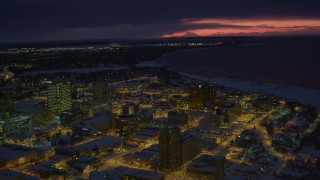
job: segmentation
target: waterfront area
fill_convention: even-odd
[[[2,0],[0,9],[0,180],[320,180],[320,62],[320,0],[296,1],[209,0],[186,1],[158,0],[108,0],[52,0]]]
[[[104,69],[100,71],[73,71],[33,74],[23,74],[15,77],[14,81],[6,82],[1,89],[1,139],[2,143],[0,147],[2,164],[0,174],[2,179],[8,176],[30,179],[50,179],[54,178],[71,179],[120,179],[124,178],[143,179],[234,179],[271,179],[319,177],[320,148],[318,142],[310,140],[318,137],[320,131],[318,111],[314,106],[283,97],[276,94],[244,90],[223,86],[218,83],[196,79],[158,67],[130,67],[123,69]],[[296,174],[301,170],[304,174]]]

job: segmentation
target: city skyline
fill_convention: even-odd
[[[197,0],[157,0],[4,0],[0,5],[0,180],[18,179],[31,180],[161,180],[241,180],[320,179],[320,85],[319,81],[320,33],[320,0]]]

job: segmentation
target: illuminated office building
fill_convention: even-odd
[[[4,141],[8,136],[22,134],[20,133],[26,132],[32,130],[32,117],[28,115],[20,115],[22,116],[17,116],[0,120],[0,141]]]
[[[58,114],[64,111],[72,108],[71,95],[72,97],[71,86],[71,82],[70,82],[56,81],[58,82],[54,82],[48,85],[48,107],[50,112],[54,114]]]
[[[126,139],[130,139],[131,136],[135,133],[137,124],[136,125],[136,121],[133,115],[120,115],[116,120],[116,130],[120,137],[122,137]]]
[[[181,167],[183,163],[182,146],[182,141],[181,137],[180,130],[176,125],[169,123],[164,123],[160,131],[159,140],[160,165],[163,170],[168,171],[172,171],[177,169]]]

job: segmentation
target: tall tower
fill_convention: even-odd
[[[56,81],[58,82],[54,82],[48,85],[48,107],[50,112],[56,114],[58,114],[64,111],[72,108],[72,104],[71,99],[72,95],[71,82],[70,82]]]
[[[0,89],[0,119],[7,118],[11,117],[14,113],[14,92],[13,87],[9,86],[8,87],[4,87]]]
[[[181,137],[180,130],[176,125],[168,123],[164,123],[160,131],[159,140],[159,142],[160,164],[162,169],[168,171],[172,171],[177,169],[181,167],[183,163],[182,148],[182,141]]]
[[[102,104],[106,103],[109,96],[108,87],[106,82],[101,81],[97,81],[93,83],[93,104],[98,105],[98,104]]]
[[[190,108],[193,109],[202,109],[206,107],[214,104],[214,102],[216,94],[216,87],[214,83],[202,84],[198,83],[190,86],[189,87],[189,100]]]

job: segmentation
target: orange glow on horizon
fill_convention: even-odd
[[[187,19],[182,20],[183,23],[190,24],[221,24],[225,25],[242,26],[252,26],[273,27],[296,27],[300,26],[306,27],[304,26],[313,27],[320,27],[320,19],[291,19],[287,18],[281,19],[234,19],[224,19],[226,18],[221,19],[217,19],[211,18],[213,19],[201,19],[197,20]]]
[[[220,19],[210,18],[208,19],[186,19],[182,20],[182,24],[187,25],[204,25],[218,25],[218,27],[206,28],[191,28],[187,30],[163,35],[162,37],[166,38],[173,37],[196,36],[235,35],[265,34],[272,33],[274,34],[279,33],[293,33],[306,32],[310,29],[319,33],[320,33],[320,19],[284,19],[226,19],[224,18]]]

